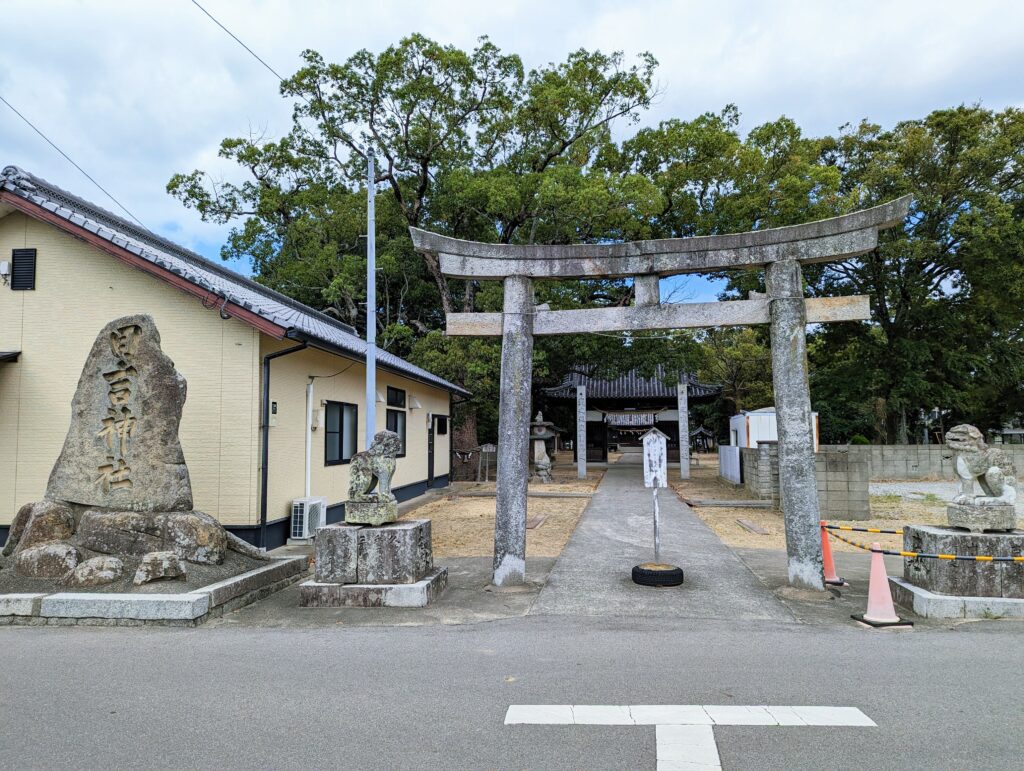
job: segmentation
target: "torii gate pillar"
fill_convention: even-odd
[[[769,263],[766,267],[766,283],[769,305],[772,368],[778,436],[780,496],[786,535],[789,582],[791,586],[819,590],[824,590],[819,524],[820,514],[815,469],[814,444],[808,378],[806,347],[806,313],[800,264],[793,259]]]
[[[522,276],[509,276],[503,281],[504,291],[501,368],[500,372],[501,394],[499,413],[499,437],[497,457],[495,537],[494,544],[493,583],[496,587],[522,584],[525,580],[525,555],[528,478],[528,451],[531,402],[534,300],[532,279]]]

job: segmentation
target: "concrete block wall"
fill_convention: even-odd
[[[741,461],[743,469],[743,479],[745,487],[753,497],[763,500],[779,501],[779,480],[778,447],[777,442],[771,442],[760,442],[757,448],[741,448]]]
[[[815,455],[816,475],[821,516],[825,518],[853,520],[865,520],[870,518],[869,495],[869,482],[870,460],[866,453],[850,452],[847,446],[821,446]],[[776,442],[760,442],[757,449],[742,449],[741,456],[745,488],[757,499],[779,502],[779,477],[778,446]]]
[[[866,520],[870,518],[869,493],[870,463],[864,453],[851,453],[846,446],[821,446],[815,456],[815,468],[818,487],[820,510],[823,518],[832,519]]]
[[[951,480],[955,478],[952,453],[943,445],[823,445],[819,449],[823,452],[846,450],[852,458],[864,459],[869,465],[870,480]],[[1018,475],[1024,472],[1024,445],[998,445],[1010,456],[1018,470]]]

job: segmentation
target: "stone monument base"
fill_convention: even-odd
[[[963,528],[975,533],[981,533],[988,530],[1011,531],[1016,528],[1016,513],[1014,504],[993,504],[951,503],[946,506],[948,521],[951,527]]]
[[[398,521],[398,507],[397,500],[387,500],[358,501],[348,500],[345,505],[345,517],[347,523],[378,526]]]
[[[937,594],[958,597],[987,597],[1024,599],[1024,562],[993,562],[925,558],[905,560],[904,579],[911,584]],[[1001,533],[968,533],[961,530],[925,525],[909,525],[904,527],[904,550],[932,554],[950,554],[976,556],[1024,556],[1024,530]]]
[[[307,581],[300,584],[300,607],[425,607],[439,597],[447,586],[447,568],[436,568],[421,580],[410,584],[391,584],[387,585],[320,583],[316,581]]]
[[[973,596],[961,597],[935,593],[894,576],[890,576],[889,581],[894,601],[899,605],[912,611],[917,615],[926,618],[950,619],[957,618],[973,619],[1024,618],[1024,599]]]
[[[431,525],[430,520],[409,520],[372,527],[346,522],[319,528],[314,539],[315,559],[315,579],[300,585],[300,607],[423,607],[441,595],[447,584],[447,569],[434,567],[432,558]]]

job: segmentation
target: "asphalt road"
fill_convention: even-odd
[[[890,632],[767,621],[532,616],[477,624],[400,627],[133,629],[7,627],[0,629],[0,762],[4,767],[235,768],[532,768],[656,768],[654,727],[502,725],[510,704],[744,704],[853,706],[862,709],[879,727],[715,727],[723,768],[893,768],[1020,767],[1024,745],[1024,624],[1006,621],[964,624],[948,629]]]

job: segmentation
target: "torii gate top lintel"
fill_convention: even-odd
[[[411,227],[410,232],[416,251],[437,255],[442,274],[456,278],[499,279],[514,275],[536,278],[558,278],[615,277],[650,275],[666,276],[731,268],[758,267],[780,260],[793,259],[803,263],[843,259],[867,252],[877,246],[877,231],[898,225],[906,215],[912,198],[908,195],[874,207],[831,218],[798,225],[733,234],[601,244],[542,245],[507,245],[462,240]]]

